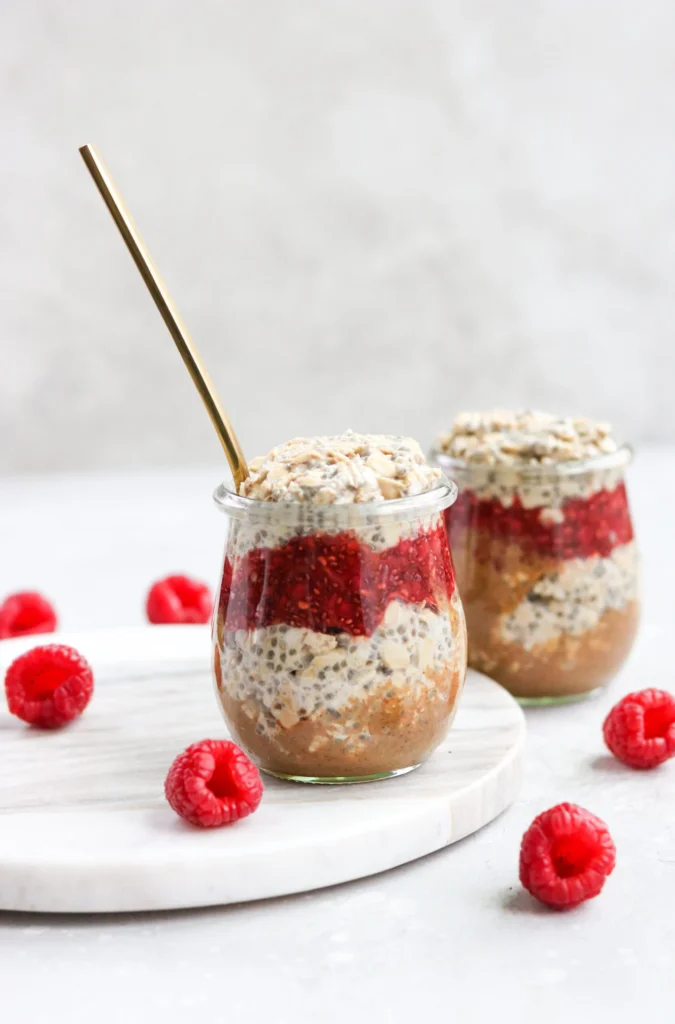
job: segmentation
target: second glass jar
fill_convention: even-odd
[[[459,485],[459,499],[447,513],[449,536],[468,627],[470,665],[494,678],[525,704],[563,703],[588,696],[606,684],[620,668],[633,645],[638,623],[638,558],[623,475],[633,453],[626,445],[614,453],[576,462],[537,466],[512,464],[471,464],[434,451],[433,460]]]
[[[419,496],[374,504],[330,505],[261,502],[243,498],[221,486],[214,497],[229,521],[220,595],[214,618],[214,667],[218,697],[233,736],[264,771],[281,777],[310,782],[354,782],[393,776],[415,768],[441,741],[454,713],[466,671],[466,631],[461,603],[458,597],[443,512],[457,496],[455,485],[444,485]]]

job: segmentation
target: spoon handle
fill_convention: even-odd
[[[205,406],[227,456],[236,488],[248,477],[248,466],[239,442],[225,411],[220,402],[197,349],[138,231],[130,214],[101,157],[93,145],[83,145],[79,150],[84,162],[92,177],[168,329]]]

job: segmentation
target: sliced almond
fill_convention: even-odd
[[[303,680],[316,678],[321,671],[328,669],[335,669],[342,659],[343,655],[341,651],[316,655],[308,667],[303,670],[299,677]]]
[[[399,625],[403,624],[407,617],[406,609],[400,601],[392,601],[387,607],[383,621],[384,629],[396,629]]]
[[[353,651],[345,652],[345,657],[348,661],[350,668],[360,668],[364,666],[368,660],[372,659],[372,651],[370,642],[367,640],[355,639],[353,645],[356,649]]]
[[[301,488],[317,488],[321,486],[323,482],[322,476],[320,472],[315,470],[306,473],[296,478],[294,482]]]
[[[307,630],[303,645],[310,651],[316,655],[324,655],[329,652],[334,651],[337,646],[337,641],[336,637],[328,634],[322,634]]]
[[[286,706],[280,711],[276,713],[276,718],[278,722],[282,727],[282,728],[289,729],[296,725],[299,721],[299,717],[294,710]]]
[[[426,636],[418,645],[418,665],[420,670],[424,671],[432,667],[434,660],[435,645],[431,637]]]
[[[272,482],[281,480],[287,475],[288,471],[286,467],[283,463],[275,463],[273,462],[269,464],[266,475],[267,480]]]
[[[394,669],[405,668],[409,663],[409,654],[407,648],[402,644],[397,643],[392,640],[385,640],[380,649],[380,654],[383,661],[389,668]]]
[[[366,461],[366,465],[375,472],[378,477],[396,477],[396,466],[393,460],[385,455],[378,451],[373,451]]]
[[[405,486],[405,481],[401,481],[395,480],[385,477],[378,476],[377,480],[382,494],[385,499],[390,500],[400,497],[404,490]]]
[[[245,700],[242,705],[242,709],[245,715],[250,719],[254,719],[257,717],[258,711],[256,706],[254,702],[250,700]]]

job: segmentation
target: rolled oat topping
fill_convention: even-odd
[[[437,487],[441,480],[441,471],[427,464],[418,442],[410,438],[384,435],[362,435],[347,431],[344,435],[310,438],[296,438],[272,449],[268,455],[256,458],[249,465],[250,475],[239,488],[242,496],[269,502],[302,502],[322,504],[364,503],[400,498],[419,494]]]
[[[436,443],[438,450],[450,456],[474,464],[492,465],[522,463],[533,465],[548,465],[586,459],[615,452],[618,446],[612,437],[610,424],[581,417],[560,418],[544,412],[527,410],[512,411],[494,410],[486,413],[466,412],[457,416],[450,430],[440,435]]]

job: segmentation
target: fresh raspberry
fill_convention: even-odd
[[[675,698],[669,693],[656,689],[646,689],[627,695],[611,709],[603,725],[603,735],[609,750],[621,761],[634,768],[645,769],[652,768],[675,756]]]
[[[154,583],[148,594],[146,605],[147,616],[150,622],[156,624],[200,624],[209,622],[212,611],[212,594],[207,585],[183,575],[172,575]]]
[[[606,826],[600,819],[583,808],[573,804],[562,803],[544,812],[535,819],[523,836],[520,853],[520,882],[533,896],[548,906],[558,909],[570,908],[598,895],[602,889],[606,878],[615,868],[616,849]]]
[[[78,717],[87,705],[92,695],[94,683],[92,669],[82,655],[73,648],[62,645],[49,645],[34,648],[19,657],[10,665],[5,678],[5,691],[10,712],[26,722],[42,728],[57,728]]]
[[[190,746],[175,759],[166,777],[165,794],[169,803],[179,816],[194,825],[206,828],[230,824],[256,810],[262,798],[263,786],[258,769],[235,743],[222,740],[204,740]]]
[[[38,593],[34,592],[18,592],[7,597],[0,607],[0,639],[32,634],[53,632],[57,625],[57,617],[54,609],[48,600]]]

